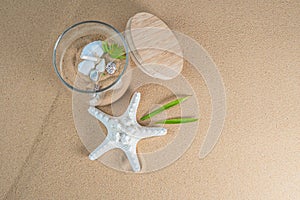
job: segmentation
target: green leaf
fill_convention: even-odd
[[[126,57],[125,53],[124,48],[119,46],[118,44],[113,44],[109,45],[107,41],[103,41],[102,43],[102,47],[104,52],[109,54],[110,56],[111,57],[117,59],[125,59]]]
[[[144,121],[145,120],[150,118],[174,106],[181,103],[189,98],[189,96],[185,96],[187,97],[180,98],[170,102],[157,109],[150,113],[140,118],[140,120]]]
[[[123,56],[119,56],[119,59],[126,59],[126,55],[121,55]]]
[[[156,122],[154,123],[157,124],[176,124],[187,123],[194,122],[198,120],[197,118],[172,118],[174,119],[169,119]]]
[[[111,57],[117,59],[124,55],[125,53],[123,48],[118,46],[119,45],[113,44],[111,47],[109,54]]]
[[[102,44],[103,51],[106,53],[108,53],[109,49],[108,48],[108,42],[107,41],[103,41]]]

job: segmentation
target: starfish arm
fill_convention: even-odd
[[[104,141],[92,152],[90,153],[89,158],[91,160],[95,160],[97,159],[105,153],[110,150],[116,147],[111,143],[109,138],[107,136]]]
[[[136,133],[137,136],[141,138],[144,138],[153,137],[166,135],[167,131],[167,129],[160,127],[142,127],[139,132]]]
[[[138,107],[140,100],[141,94],[139,92],[135,92],[133,96],[132,97],[126,112],[128,115],[130,119],[135,120],[136,120],[136,115]]]
[[[134,172],[139,172],[141,169],[138,157],[136,151],[136,146],[134,146],[134,150],[128,150],[124,151],[127,157],[132,168]]]
[[[108,122],[112,117],[109,115],[94,107],[90,106],[88,110],[89,113],[100,121],[105,125],[107,125]]]
[[[119,148],[123,150],[127,157],[132,168],[134,172],[139,172],[141,169],[140,163],[137,154],[136,150],[137,144],[140,139],[152,137],[165,135],[167,133],[167,129],[160,127],[144,127],[138,124],[136,120],[136,115],[141,96],[140,92],[136,92],[133,96],[125,113],[119,117],[115,117],[108,115],[100,110],[92,106],[88,108],[88,112],[97,119],[104,124],[107,129],[108,133],[107,137],[105,139],[89,156],[90,160],[95,160],[108,151],[115,148]]]

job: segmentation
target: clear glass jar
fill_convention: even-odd
[[[125,71],[130,73],[129,66],[129,52],[127,44],[124,38],[120,32],[110,25],[99,21],[85,21],[73,25],[65,30],[59,37],[54,47],[53,56],[53,64],[56,74],[67,87],[73,91],[90,94],[90,105],[107,105],[119,100],[126,91],[129,86],[131,78],[131,74],[127,74],[125,79],[124,77]],[[95,68],[98,61],[104,59],[105,61],[105,66],[111,62],[116,63],[117,69],[113,75],[106,73],[98,74],[97,81],[91,79],[91,74],[83,74],[78,71],[78,64],[84,60],[80,56],[84,47],[94,41],[106,41],[110,44],[115,44],[124,49],[125,53],[124,59],[112,59],[109,55],[104,53],[103,55],[95,60]]]

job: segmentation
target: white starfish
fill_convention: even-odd
[[[167,129],[160,127],[146,127],[139,125],[136,119],[136,114],[138,106],[140,99],[140,93],[136,92],[131,99],[130,103],[125,113],[118,117],[111,116],[104,113],[100,110],[94,107],[89,107],[88,112],[100,121],[106,126],[107,130],[107,135],[105,139],[89,156],[90,160],[95,160],[108,151],[115,148],[118,148],[124,151],[129,161],[133,171],[137,172],[141,170],[136,150],[137,143],[142,139],[157,136],[161,136],[167,134]]]

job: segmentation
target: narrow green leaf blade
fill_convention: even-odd
[[[169,119],[156,122],[154,123],[157,124],[178,124],[187,123],[194,122],[198,120],[197,118],[172,118],[174,119]]]
[[[144,121],[145,120],[150,118],[174,106],[181,103],[189,98],[191,96],[185,96],[187,97],[180,98],[170,102],[157,109],[150,113],[140,118],[140,120]]]
[[[125,53],[125,52],[124,48],[120,46],[117,44],[113,44],[109,45],[107,41],[103,41],[102,44],[102,48],[105,53],[108,53],[110,57],[117,59],[124,59],[126,58]]]
[[[125,54],[124,50],[122,48],[118,47],[119,48],[114,48],[113,51],[111,51],[110,55],[112,58],[119,59]]]
[[[125,54],[120,56],[119,55],[118,59],[126,59],[126,55]]]
[[[108,42],[107,41],[103,41],[102,44],[103,51],[106,53],[108,53],[109,49],[108,48]]]

